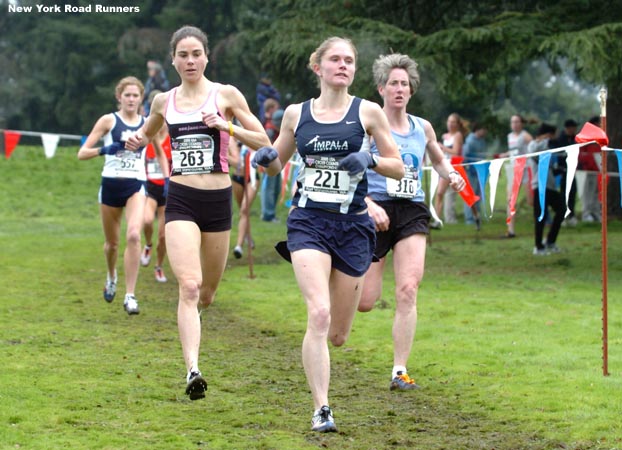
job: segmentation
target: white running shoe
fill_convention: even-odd
[[[236,245],[233,251],[233,253],[236,259],[238,259],[242,258],[243,254],[243,250],[241,246],[238,246]]]
[[[124,302],[124,308],[128,315],[132,315],[139,314],[139,309],[137,301],[134,295],[128,294],[126,294]]]
[[[144,248],[140,258],[141,264],[143,266],[148,266],[150,262],[152,249],[151,246],[146,245]]]
[[[155,269],[155,278],[157,282],[163,283],[167,282],[167,279],[165,275],[164,274],[163,270],[160,266],[156,266]]]
[[[115,275],[114,279],[110,279],[108,275],[107,274],[107,279],[103,292],[104,300],[109,303],[112,302],[116,294],[117,274],[115,270]]]
[[[312,418],[312,431],[325,432],[336,432],[337,428],[335,424],[332,411],[329,407],[325,405],[316,411],[315,412]]]

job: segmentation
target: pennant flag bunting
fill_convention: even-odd
[[[53,134],[41,133],[41,137],[45,155],[48,159],[52,158],[55,154],[58,144],[60,137],[59,135]]]
[[[17,145],[20,139],[21,135],[19,132],[4,130],[5,150],[5,159],[9,159],[13,151]]]
[[[465,202],[470,208],[472,206],[481,198],[475,194],[471,185],[469,179],[463,166],[456,162],[453,166],[455,170],[457,170],[465,181],[465,186],[462,190],[458,192]],[[464,159],[461,157],[457,157],[461,160]],[[452,157],[452,162],[454,159]]]
[[[429,207],[432,218],[436,221],[442,223],[434,207],[434,202],[433,200],[435,195],[439,180],[439,174],[434,170],[432,170],[430,176],[431,174],[430,181],[430,196]]]
[[[572,183],[573,182],[569,181],[574,179],[577,166],[578,162],[578,157],[579,153],[580,145],[575,145],[569,147],[566,151],[566,164],[567,168],[566,179],[567,180],[565,189],[566,201],[567,209],[564,217],[568,217],[568,215],[572,212],[568,206],[571,188],[572,188]]]
[[[504,163],[506,159],[495,159],[490,162],[489,172],[490,174],[490,217],[492,217],[494,209],[494,205],[496,196],[496,192],[498,183],[500,170]]]
[[[526,162],[526,157],[522,156],[515,159],[513,172],[514,170],[513,182],[510,200],[509,209],[509,214],[506,219],[506,223],[510,223],[511,219],[515,215],[516,211],[515,207],[523,177],[524,170]]]
[[[549,167],[551,158],[551,153],[544,153],[539,157],[538,170],[538,179],[539,201],[541,209],[541,213],[538,219],[539,223],[543,220],[546,210],[545,202],[546,188],[549,171]]]
[[[489,162],[477,162],[475,166],[476,171],[481,194],[482,208],[485,208],[486,202],[485,189],[488,179],[489,174],[489,170],[491,163]]]
[[[622,150],[614,150],[617,159],[619,174],[618,179],[619,177],[620,187],[620,192],[622,192]],[[622,194],[621,197],[621,207],[622,205]]]
[[[285,200],[287,191],[287,187],[289,179],[291,168],[291,163],[292,162],[288,161],[285,166],[283,170],[283,174],[281,183],[280,202],[278,202],[282,204]]]
[[[606,132],[599,127],[589,122],[586,122],[580,132],[575,138],[576,143],[586,143],[591,141],[595,141],[601,146],[607,146],[609,142]]]

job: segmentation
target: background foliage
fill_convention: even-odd
[[[131,73],[144,80],[146,59],[159,59],[170,68],[168,41],[172,32],[183,24],[194,24],[209,33],[211,54],[207,77],[239,86],[254,107],[254,88],[260,72],[267,70],[288,101],[298,101],[317,94],[312,74],[306,67],[308,57],[321,40],[330,35],[351,36],[359,51],[359,70],[352,92],[378,101],[369,68],[378,54],[396,51],[410,54],[418,60],[423,77],[422,90],[412,103],[411,109],[430,119],[441,130],[447,113],[455,110],[471,120],[485,118],[500,135],[507,130],[507,115],[516,110],[543,120],[553,119],[557,123],[567,116],[582,120],[598,112],[594,87],[607,84],[615,105],[620,92],[622,51],[618,43],[622,28],[622,6],[616,2],[567,0],[555,3],[536,1],[474,1],[340,0],[230,0],[134,0],[141,12],[134,14],[64,14],[8,13],[8,1],[4,0],[0,12],[0,116],[10,128],[87,134],[96,117],[116,107],[111,89],[119,78]],[[568,82],[546,87],[546,80],[561,73],[583,88],[564,97],[557,94],[568,89]],[[550,74],[547,78],[531,72],[544,70],[544,61]],[[38,3],[30,0],[10,1],[25,6]],[[174,85],[178,75],[172,70],[166,70]],[[75,1],[67,4],[87,5],[91,2]],[[111,2],[106,4],[127,6],[127,2]]]

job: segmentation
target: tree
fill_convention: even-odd
[[[277,18],[266,25],[269,30],[257,34],[267,41],[260,51],[262,59],[280,67],[291,76],[303,66],[314,45],[329,35],[347,35],[353,38],[359,48],[359,66],[368,68],[372,57],[393,50],[415,56],[428,80],[433,80],[438,93],[446,103],[474,108],[491,117],[499,106],[499,98],[511,98],[514,78],[525,71],[534,60],[544,59],[556,75],[572,66],[579,79],[589,83],[607,86],[609,92],[608,115],[608,132],[612,145],[620,146],[622,139],[622,49],[619,44],[622,33],[622,3],[602,0],[563,0],[559,2],[527,1],[440,1],[436,2],[396,0],[297,1],[274,1],[265,7],[274,10]],[[368,75],[358,76],[352,90],[363,96],[371,96]],[[564,67],[559,61],[568,61]],[[310,22],[309,17],[319,18]]]

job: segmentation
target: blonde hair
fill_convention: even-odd
[[[454,113],[449,114],[448,118],[452,118],[452,117],[456,120],[458,127],[459,132],[465,137],[468,133],[468,126],[466,122],[465,122],[459,114],[454,112]]]
[[[332,46],[338,42],[344,42],[350,46],[354,54],[356,62],[358,54],[356,48],[353,43],[350,39],[341,37],[334,36],[326,39],[322,42],[310,56],[308,66],[309,69],[313,71],[314,65],[319,65],[323,56]]]
[[[417,63],[407,55],[396,53],[388,55],[381,55],[374,61],[372,69],[375,84],[378,86],[385,86],[388,81],[390,72],[394,69],[402,69],[406,71],[408,75],[411,91],[411,95],[417,91],[420,83],[420,77],[417,68]]]
[[[121,79],[118,83],[115,88],[115,95],[119,98],[127,86],[134,85],[138,87],[140,92],[141,98],[144,94],[144,86],[142,82],[137,78],[132,76],[128,76]]]

